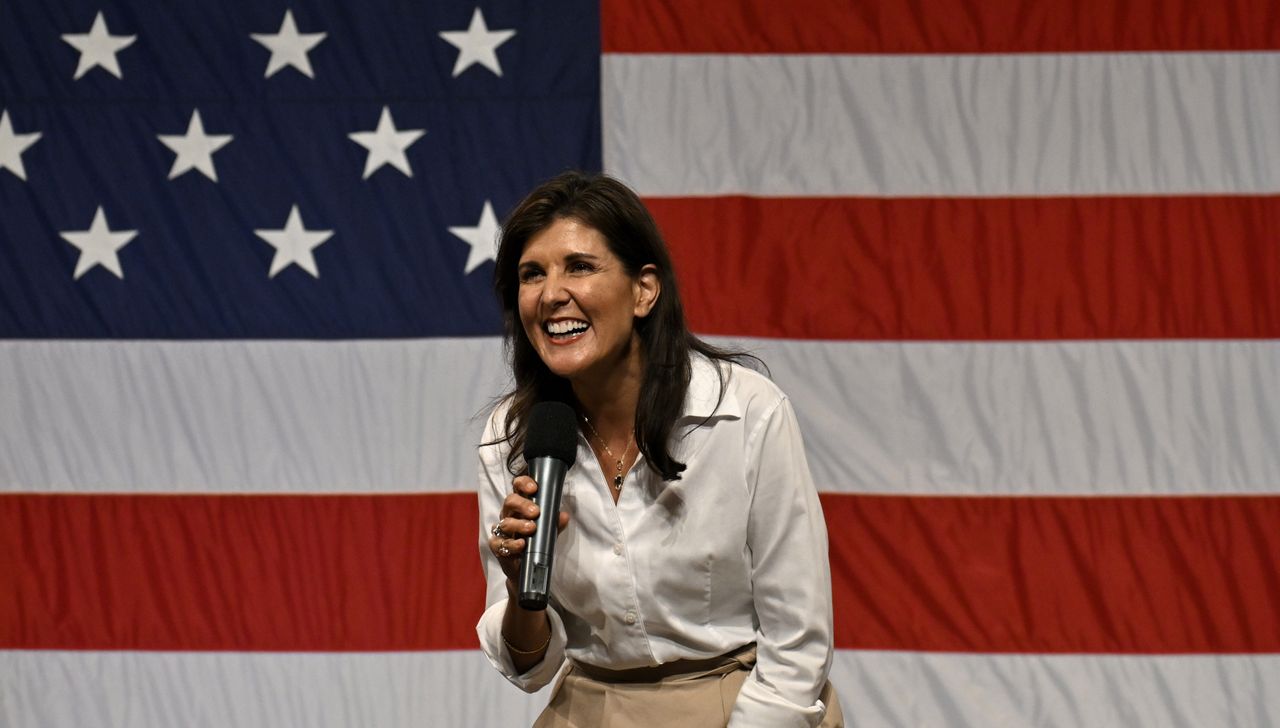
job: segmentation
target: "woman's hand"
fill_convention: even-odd
[[[522,475],[513,480],[513,492],[506,497],[500,511],[500,519],[491,532],[489,547],[497,558],[509,582],[513,583],[518,580],[521,561],[528,539],[536,530],[538,523],[539,508],[531,499],[539,487],[530,476]],[[568,512],[560,511],[558,521],[558,528],[562,532],[569,520]]]

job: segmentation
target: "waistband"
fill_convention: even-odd
[[[710,658],[671,661],[656,666],[614,670],[577,662],[571,664],[574,670],[594,680],[609,683],[651,683],[674,678],[690,678],[729,673],[742,669],[751,669],[756,661],[756,643],[751,643],[728,653]]]

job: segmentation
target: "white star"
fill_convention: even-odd
[[[60,232],[61,237],[81,251],[73,276],[77,280],[96,265],[101,265],[122,280],[124,276],[117,253],[137,235],[137,230],[110,231],[103,208],[99,206],[89,229],[85,231],[70,231]]]
[[[496,53],[497,47],[517,34],[515,30],[488,30],[481,10],[478,6],[474,11],[470,25],[466,31],[441,31],[439,36],[460,50],[451,76],[456,77],[473,64],[479,63],[501,77],[502,71]]]
[[[276,34],[251,33],[253,39],[269,49],[271,54],[264,77],[268,78],[287,65],[291,65],[309,78],[315,78],[307,53],[327,37],[327,32],[299,34],[291,10],[286,10],[280,29]]]
[[[490,201],[486,200],[477,225],[473,227],[460,226],[448,228],[449,232],[468,243],[471,249],[465,267],[464,274],[469,274],[486,260],[494,260],[497,240],[500,229],[497,219]]]
[[[255,229],[255,234],[274,247],[276,252],[269,270],[269,277],[273,277],[289,265],[295,263],[313,276],[319,278],[319,273],[311,251],[329,239],[333,235],[333,230],[305,230],[297,205],[293,205],[284,229],[277,230],[265,229]]]
[[[25,168],[21,156],[23,152],[41,138],[42,133],[38,132],[15,134],[13,130],[7,110],[1,110],[0,115],[0,169],[8,169],[21,180],[26,180]]]
[[[410,178],[413,174],[405,153],[407,148],[425,134],[425,129],[397,131],[388,107],[384,106],[376,130],[371,132],[355,132],[349,134],[349,138],[369,150],[362,178],[368,179],[374,171],[389,163]]]
[[[94,67],[99,65],[118,78],[122,78],[122,73],[115,54],[135,42],[137,35],[117,36],[110,35],[102,12],[99,11],[89,33],[63,34],[62,39],[80,51],[81,55],[74,77],[76,81]]]
[[[232,141],[232,135],[206,135],[198,109],[194,110],[185,135],[158,135],[159,140],[177,154],[169,176],[171,180],[193,169],[198,170],[211,180],[217,183],[217,177],[212,158],[213,153]]]

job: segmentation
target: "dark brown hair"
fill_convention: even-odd
[[[518,312],[518,263],[529,240],[560,219],[574,219],[600,232],[629,275],[637,276],[645,265],[654,265],[661,287],[659,296],[648,316],[634,320],[641,344],[643,373],[634,426],[638,448],[650,466],[667,481],[678,480],[686,466],[672,457],[668,442],[683,405],[691,377],[690,353],[696,352],[716,361],[746,362],[755,358],[745,353],[721,349],[700,340],[688,330],[670,256],[654,220],[637,195],[622,183],[608,176],[567,171],[537,186],[512,212],[502,230],[496,260],[494,287],[504,314],[504,338],[514,380],[513,390],[500,399],[509,402],[501,441],[509,442],[508,467],[513,474],[520,473],[529,411],[536,402],[549,399],[575,403],[568,381],[552,373],[541,360],[524,331]],[[725,388],[721,373],[721,397]]]

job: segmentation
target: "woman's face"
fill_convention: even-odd
[[[610,251],[602,233],[577,220],[563,217],[529,240],[520,258],[517,273],[519,283],[518,308],[525,333],[542,360],[552,372],[571,381],[605,374],[621,364],[625,356],[636,348],[634,319],[647,315],[657,297],[657,277],[652,266],[646,266],[636,278],[628,274],[620,260]]]

